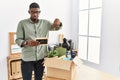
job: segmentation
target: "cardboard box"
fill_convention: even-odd
[[[75,65],[72,60],[64,60],[54,57],[56,58],[46,58],[45,61],[45,66],[47,70],[45,73],[46,73],[46,76],[51,77],[57,78],[65,80],[73,80],[74,76],[75,69]]]
[[[66,79],[62,79],[50,77],[46,77],[46,79],[44,80],[64,80]]]
[[[44,79],[42,80],[64,80],[66,79],[62,79],[51,77],[47,77],[49,76],[44,75]]]

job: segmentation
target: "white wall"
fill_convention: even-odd
[[[120,0],[103,0],[103,16],[102,31],[101,50],[101,63],[99,67],[99,69],[106,71],[119,76],[120,78],[120,9],[119,11],[120,5]]]
[[[103,4],[102,21],[102,31],[101,44],[100,63],[99,65],[85,61],[85,62],[83,63],[87,65],[95,68],[109,73],[120,77],[120,0],[103,0]],[[77,11],[78,11],[78,7],[77,9],[78,3],[78,0],[73,0],[73,7],[75,8],[72,8],[77,10],[73,10],[75,11],[73,12],[77,12],[73,14],[74,17],[73,18],[74,23],[71,25],[75,27],[73,31],[78,31],[78,17],[74,16],[77,15],[78,15]],[[78,38],[73,35],[77,35],[77,34],[73,32],[74,34],[71,36],[75,39],[76,39]]]
[[[0,38],[1,36],[0,41],[0,80],[6,80],[8,79],[7,74],[7,61],[6,59],[9,54],[10,54],[9,51],[9,45],[8,32],[15,32],[17,27],[18,22],[22,19],[28,18],[29,17],[28,10],[29,7],[28,7],[30,3],[34,1],[39,3],[41,8],[42,13],[40,14],[40,18],[48,19],[48,20],[52,21],[55,19],[53,18],[58,18],[63,22],[63,26],[62,30],[59,31],[59,33],[62,33],[66,35],[64,36],[70,38],[70,34],[71,20],[71,4],[70,0],[0,0],[0,11],[1,9],[0,14]],[[53,36],[55,35],[54,33]]]

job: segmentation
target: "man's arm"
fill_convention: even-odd
[[[23,28],[22,23],[23,22],[19,22],[16,33],[16,40],[15,40],[18,45],[22,47],[22,46],[24,42],[24,32],[22,26]]]
[[[20,47],[29,46],[36,46],[40,44],[40,42],[32,40],[26,40],[25,37],[25,31],[23,27],[22,23],[21,21],[18,25],[16,33],[16,42]]]

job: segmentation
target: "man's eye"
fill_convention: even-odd
[[[37,14],[41,12],[39,11],[31,11],[32,14],[37,13]]]

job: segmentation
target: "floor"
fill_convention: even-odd
[[[83,65],[82,65],[78,67],[77,65],[76,70],[75,78],[72,80],[120,80],[120,78],[107,73],[97,70],[87,66]]]

